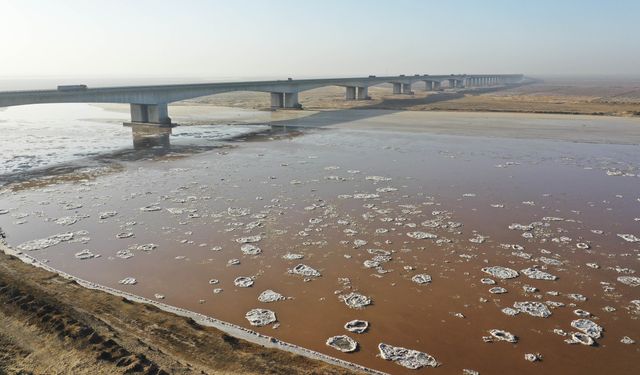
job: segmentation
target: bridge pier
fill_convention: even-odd
[[[441,82],[439,81],[434,81],[433,84],[433,90],[437,90],[436,91],[441,89]]]
[[[271,92],[271,108],[274,109],[280,108],[297,109],[301,109],[302,107],[298,100],[298,92]]]
[[[415,93],[412,91],[412,87],[411,83],[403,83],[402,86],[402,93],[408,95],[412,95]]]
[[[431,81],[425,81],[425,91],[432,91],[433,89],[433,83],[435,82]]]
[[[464,88],[465,87],[465,83],[464,79],[460,80],[456,80],[455,83],[456,87],[460,88]]]
[[[346,86],[346,90],[345,99],[348,101],[352,100],[356,100],[356,87],[354,86]]]
[[[301,109],[302,107],[299,101],[298,96],[299,98],[298,92],[293,92],[289,93],[284,93],[284,108],[295,109]]]
[[[284,94],[279,92],[272,92],[270,93],[271,97],[271,108],[275,109],[276,108],[283,108],[284,104]]]
[[[393,86],[393,94],[401,94],[402,92],[402,84],[400,83],[395,83],[394,81]]]
[[[131,123],[125,123],[125,125],[135,125],[139,124],[169,127],[175,126],[168,115],[168,107],[166,103],[154,104],[140,104],[130,103]]]
[[[357,100],[370,100],[371,98],[368,94],[368,87],[357,87]]]

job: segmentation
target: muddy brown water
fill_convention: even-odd
[[[616,281],[617,276],[637,275],[640,244],[623,241],[617,234],[628,233],[640,236],[640,180],[636,175],[640,160],[637,146],[434,135],[426,134],[332,130],[306,130],[304,135],[271,139],[265,135],[252,142],[232,142],[225,148],[179,158],[158,158],[126,162],[124,170],[87,180],[1,193],[0,208],[10,211],[0,216],[0,224],[11,247],[58,233],[86,230],[86,243],[64,243],[28,253],[54,267],[84,279],[150,298],[157,293],[165,296],[164,302],[218,318],[324,353],[393,374],[426,373],[459,374],[466,368],[482,373],[635,374],[640,371],[640,344],[625,345],[619,341],[624,335],[640,341],[640,313],[630,302],[640,298],[640,289]],[[570,332],[576,308],[587,310],[605,331],[597,346],[570,345],[552,331],[557,328]],[[557,281],[533,280],[523,275],[511,280],[493,279],[509,292],[493,295],[479,279],[490,276],[480,270],[492,264],[519,270],[536,265],[559,277]],[[381,342],[426,352],[440,361],[441,367],[409,370],[379,357],[377,346]],[[562,301],[547,319],[522,314],[509,317],[500,311],[518,301]],[[252,327],[244,317],[248,310],[259,307],[275,311],[280,326]],[[346,333],[360,344],[357,353],[343,354],[325,345],[327,337]],[[388,274],[363,266],[363,261],[373,258],[366,249],[391,250],[392,260],[381,266]],[[337,295],[356,291],[372,298],[373,304],[362,309],[349,309]],[[261,256],[242,255],[237,238],[260,234]],[[482,341],[494,327],[518,335],[518,344]],[[301,262],[320,271],[322,276],[309,281],[286,271]],[[342,326],[353,318],[370,321],[370,329],[361,335],[347,332]],[[159,246],[150,252],[132,250],[134,256],[126,260],[115,256],[117,251],[149,242]],[[270,303],[259,303],[257,296],[269,288],[291,299]],[[509,230],[510,223],[527,224],[540,221],[531,238],[523,238],[523,230]],[[429,228],[421,224],[432,219],[463,224],[457,228]],[[426,231],[450,242],[409,238],[407,232]],[[238,288],[232,282],[238,276],[256,277],[252,288]],[[87,215],[68,227],[54,222],[58,217]],[[433,281],[422,286],[411,282],[412,275],[428,273]],[[518,256],[501,244],[523,246],[530,259]],[[101,257],[84,260],[76,259],[74,253],[87,249]],[[561,266],[546,265],[537,259],[542,256],[563,261]],[[523,358],[526,353],[540,353],[543,361],[531,363]],[[581,293],[588,299],[581,303],[568,299],[568,293]],[[302,261],[281,259],[288,252],[304,254]],[[229,215],[229,207],[247,209],[246,216]],[[101,221],[98,216],[103,211],[117,211],[117,215]],[[117,282],[126,277],[135,277],[137,285],[122,285]],[[538,293],[524,293],[524,284],[540,288]],[[485,237],[483,244],[468,241],[478,234]],[[147,205],[159,205],[160,211],[141,211]],[[134,232],[132,238],[115,238],[121,232]],[[371,198],[353,198],[358,193],[378,194]],[[589,243],[590,249],[578,249],[578,242]],[[167,208],[190,210],[174,215]],[[226,265],[233,257],[240,260],[240,265]],[[374,181],[369,176],[382,176],[391,180]],[[356,248],[354,240],[365,240],[367,244]],[[75,209],[63,208],[70,203],[83,206]],[[602,309],[607,305],[616,308],[610,313]],[[565,220],[549,221],[543,217],[557,217]],[[398,190],[376,192],[389,186]],[[585,266],[597,262],[599,270]],[[349,289],[340,280],[349,278]],[[557,242],[564,235],[571,240]]]

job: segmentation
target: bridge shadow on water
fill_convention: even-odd
[[[523,85],[519,84],[499,87],[481,88],[466,89],[454,92],[445,92],[443,91],[423,97],[414,97],[410,95],[406,95],[392,98],[386,98],[379,102],[374,103],[370,105],[344,109],[332,110],[320,110],[319,112],[306,117],[294,119],[275,121],[268,123],[272,126],[279,127],[306,128],[320,128],[353,121],[357,121],[403,111],[415,106],[426,105],[463,98],[467,95],[479,95],[517,87]]]

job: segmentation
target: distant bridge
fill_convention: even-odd
[[[412,85],[417,82],[425,82],[425,91],[440,90],[443,84],[451,88],[493,86],[513,84],[521,82],[524,78],[522,74],[492,74],[454,75],[423,75],[378,77],[313,79],[209,83],[89,88],[83,85],[67,86],[59,86],[57,90],[41,90],[0,92],[0,107],[45,103],[130,103],[132,124],[171,126],[171,120],[168,114],[168,103],[199,97],[235,91],[253,91],[271,93],[271,108],[301,108],[298,98],[299,92],[326,86],[340,86],[346,89],[345,100],[369,100],[368,87],[391,82],[394,94],[413,94]]]

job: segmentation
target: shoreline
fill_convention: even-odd
[[[51,267],[20,251],[16,251],[0,241],[0,251],[4,254],[17,259],[26,264],[46,271],[73,282],[86,289],[93,291],[99,291],[137,303],[156,307],[161,310],[179,317],[189,318],[198,324],[202,326],[215,328],[236,338],[267,348],[280,350],[337,366],[360,373],[374,375],[389,375],[389,374],[321,353],[262,334],[252,330],[205,315],[156,301],[84,280]]]

